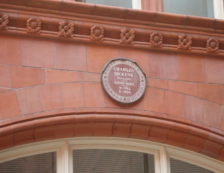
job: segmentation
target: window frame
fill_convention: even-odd
[[[132,9],[140,9],[138,10],[142,9],[142,0],[132,0]]]
[[[214,17],[218,19],[224,19],[224,4],[223,0],[213,0],[214,13]]]
[[[63,172],[64,173],[72,173],[73,169],[73,158],[72,154],[74,150],[83,149],[115,149],[140,152],[152,154],[154,155],[155,163],[155,173],[170,173],[170,167],[169,158],[172,158],[187,162],[210,170],[216,173],[223,173],[224,169],[223,162],[207,157],[198,153],[193,152],[179,148],[159,143],[147,141],[133,139],[110,137],[79,137],[73,138],[56,140],[50,141],[40,142],[29,144],[24,145],[0,151],[0,163],[22,157],[51,152],[56,152],[57,173]]]
[[[138,10],[142,9],[142,0],[131,0],[132,2],[132,8],[130,9],[140,9]],[[75,1],[81,2],[85,2],[86,4],[85,0],[84,1],[82,0],[77,0]],[[109,6],[109,5],[108,4],[108,6]]]
[[[223,2],[224,0],[212,0],[213,2],[214,17],[216,19],[224,19],[224,2]],[[167,13],[172,13],[170,12],[166,12],[164,8],[163,7],[163,11]],[[164,7],[165,0],[162,0],[163,4]],[[185,14],[181,14],[179,13],[177,14],[183,15]]]

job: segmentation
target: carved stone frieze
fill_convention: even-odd
[[[90,35],[92,40],[98,40],[96,41],[102,40],[102,39],[104,36],[104,28],[103,27],[98,25],[95,25],[91,27],[91,35]]]
[[[32,33],[39,33],[40,32],[42,23],[40,19],[36,18],[32,18],[34,17],[30,18],[27,20],[27,32]]]
[[[127,27],[125,24],[119,25],[112,23],[102,24],[102,22],[93,21],[89,21],[84,19],[77,20],[69,18],[69,20],[65,20],[65,16],[63,19],[51,17],[46,17],[44,20],[44,28],[43,25],[43,16],[41,19],[33,14],[31,18],[29,15],[18,16],[16,13],[6,13],[2,12],[0,15],[0,30],[3,33],[17,34],[25,35],[28,33],[34,33],[36,37],[45,37],[49,38],[60,39],[60,37],[69,38],[70,40],[86,42],[97,41],[103,44],[112,45],[116,44],[119,45],[144,49],[159,49],[167,51],[172,51],[191,50],[191,53],[197,53],[201,54],[212,53],[217,56],[224,56],[224,40],[221,39],[221,35],[210,35],[206,33],[196,33],[179,30],[176,32],[170,31],[169,28],[166,30],[161,30],[154,28],[147,28],[135,25],[131,25]],[[12,21],[9,25],[9,17]],[[26,25],[21,25],[21,23],[26,23]],[[74,23],[75,20],[76,26]]]
[[[59,30],[58,35],[64,37],[72,37],[72,36],[74,32],[74,23],[66,21],[61,21],[63,22],[59,22]]]
[[[163,42],[163,35],[161,33],[157,32],[153,32],[152,34],[151,32],[150,39],[150,44],[153,48],[154,47],[158,48],[162,46]]]
[[[185,49],[186,50],[191,48],[192,42],[192,37],[188,35],[180,35],[178,41],[178,48],[181,49]]]
[[[122,28],[121,31],[120,36],[120,40],[121,38],[120,42],[126,44],[131,44],[135,37],[135,30],[133,29],[126,28]]]
[[[207,46],[206,44],[207,48],[207,52],[212,53],[216,52],[219,48],[219,41],[217,39],[209,38],[207,41]]]
[[[9,21],[9,19],[8,15],[2,14],[0,14],[0,29],[6,29],[8,25]]]

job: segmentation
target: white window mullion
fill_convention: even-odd
[[[213,0],[214,8],[214,14],[215,18],[220,19],[224,19],[224,4],[223,0]]]
[[[132,0],[132,8],[135,9],[142,9],[141,0]]]
[[[160,150],[160,158],[159,162],[160,160],[160,165],[161,173],[170,173],[170,167],[169,158],[166,151],[165,147],[162,147]]]
[[[66,141],[62,146],[57,152],[57,173],[72,173],[72,152],[68,143]]]
[[[155,173],[162,173],[161,168],[160,154],[159,150],[158,152],[154,154],[154,161],[155,169]]]

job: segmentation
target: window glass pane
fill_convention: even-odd
[[[84,0],[84,2],[96,4],[101,4],[103,5],[114,6],[128,8],[132,8],[132,0]]]
[[[87,150],[77,150],[73,152],[74,173],[128,173],[154,173],[154,156],[150,154],[141,153],[129,151],[111,150],[89,149]]]
[[[192,164],[186,163],[186,162],[174,159],[170,159],[171,173],[214,173],[211,171],[206,169]]]
[[[214,17],[214,11],[213,0],[164,0],[164,10],[165,12],[181,14],[197,16],[212,17]]]
[[[20,158],[13,160],[1,163],[0,164],[0,173],[56,173],[56,154],[54,153],[46,153],[44,154],[40,154],[26,157]]]

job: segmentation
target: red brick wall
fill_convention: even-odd
[[[151,140],[170,144],[196,151],[224,161],[224,61],[222,57],[214,57],[207,55],[201,55],[161,52],[155,52],[148,50],[135,49],[100,45],[75,43],[42,39],[28,38],[0,35],[0,41],[0,126],[0,149],[20,144],[49,139],[77,136],[117,136]],[[138,63],[146,74],[148,82],[146,93],[143,99],[138,103],[127,106],[120,105],[111,100],[103,91],[100,81],[100,74],[105,64],[111,59],[119,57],[130,58]]]

